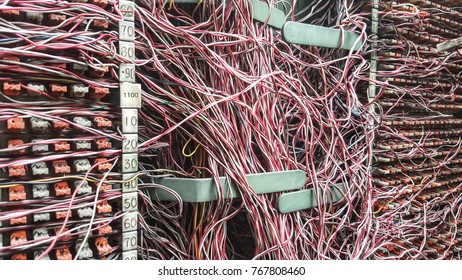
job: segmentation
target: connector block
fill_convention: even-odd
[[[73,120],[73,122],[80,126],[89,127],[91,127],[92,124],[91,121],[85,118],[81,117],[74,117]]]
[[[77,191],[78,196],[79,195],[88,194],[92,193],[92,189],[89,185],[87,181],[86,180],[82,182],[83,181],[74,181],[74,186],[76,189],[79,185],[83,184],[82,185]]]
[[[11,132],[22,132],[25,128],[25,123],[23,119],[21,118],[11,118],[7,120],[7,130]]]
[[[97,204],[97,212],[98,214],[111,213],[112,211],[112,206],[107,203],[107,201],[104,201]]]
[[[58,161],[54,161],[53,164],[55,174],[63,174],[70,173],[71,169],[70,167],[65,160],[56,160]]]
[[[98,252],[98,255],[102,256],[103,255],[109,254],[112,252],[112,248],[108,243],[107,239],[104,237],[100,237],[95,239],[95,245]]]
[[[112,143],[106,138],[99,138],[101,139],[97,139],[95,142],[98,150],[111,149],[112,147]]]
[[[74,167],[76,172],[86,172],[91,169],[91,165],[88,159],[78,159],[74,160]]]
[[[33,214],[33,221],[35,222],[50,221],[50,213],[37,213]]]
[[[92,217],[93,213],[93,209],[90,207],[84,207],[77,209],[77,214],[79,218],[84,219],[82,218]]]
[[[4,82],[3,85],[3,93],[7,96],[19,96],[19,95],[21,91],[21,83],[15,82]]]
[[[91,150],[91,142],[86,140],[82,140],[80,141],[76,141],[75,144],[75,150],[79,151],[84,150]]]
[[[34,240],[47,238],[49,237],[48,230],[45,228],[38,228],[33,230],[33,238]]]
[[[33,176],[42,175],[49,175],[49,169],[46,164],[46,162],[37,162],[32,164],[31,163],[32,174]]]
[[[110,93],[109,88],[95,86],[90,88],[90,97],[94,99],[101,99],[108,95]]]
[[[56,143],[55,142],[54,147],[55,151],[69,151],[70,149],[70,144],[68,142],[64,141],[61,141]]]
[[[83,240],[80,239],[76,241],[75,250],[77,253],[81,247],[83,247],[82,248],[78,257],[78,259],[88,259],[93,257],[93,252],[90,247],[88,243],[88,242],[83,243]]]
[[[33,132],[38,133],[44,133],[49,126],[48,120],[47,122],[46,120],[39,118],[35,117],[31,117],[30,119],[31,129]]]
[[[56,196],[66,196],[71,195],[71,190],[67,182],[63,181],[64,182],[59,182],[54,184],[54,188]]]
[[[95,117],[94,120],[94,122],[98,128],[104,130],[110,128],[112,126],[112,122],[108,119],[103,117]]]
[[[56,249],[55,253],[57,261],[58,260],[72,260],[72,255],[68,247],[63,247]]]
[[[11,154],[23,154],[25,153],[25,149],[23,149],[13,150],[14,148],[18,146],[24,145],[24,141],[21,139],[10,139],[12,140],[8,140],[7,145],[9,149],[12,149],[12,151],[8,152]]]
[[[70,90],[70,94],[73,96],[78,98],[82,98],[89,93],[89,88],[83,84],[74,84],[76,85],[71,85]]]
[[[34,144],[32,147],[32,152],[35,153],[44,153],[49,151],[48,145],[46,144]],[[30,142],[33,143],[40,143],[46,140],[42,139],[34,139]]]
[[[24,185],[18,185],[9,188],[9,201],[13,201],[24,200],[26,199],[26,194]]]
[[[9,177],[20,177],[25,176],[26,172],[25,167],[25,165],[18,165],[14,166],[10,166],[8,167],[8,171]]]
[[[27,243],[27,235],[25,230],[19,230],[21,231],[16,231],[11,233],[10,236],[10,243],[12,246],[16,246],[21,245],[25,243]]]
[[[109,162],[107,162],[107,159],[103,158],[96,158],[94,162],[95,165],[98,164],[96,168],[100,172],[108,171],[112,169],[112,164]]]

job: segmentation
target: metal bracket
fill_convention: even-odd
[[[352,49],[356,51],[360,49],[363,42],[362,41],[357,33],[349,31],[343,31],[343,45],[342,42],[342,33],[340,29],[337,29],[319,26],[294,22],[288,22],[283,26],[282,33],[285,41],[289,43],[313,46],[331,48],[339,48],[348,50]]]
[[[325,197],[327,203],[334,203],[340,201],[343,197],[342,193],[344,192],[343,184],[332,185],[329,192],[325,194],[323,192],[317,193],[315,189],[302,190],[289,193],[281,194],[277,202],[277,206],[278,210],[282,213],[288,213],[311,208],[315,207],[319,205],[317,197]]]
[[[273,172],[267,173],[251,174],[246,176],[248,184],[258,194],[263,194],[301,189],[305,184],[306,180],[306,175],[304,171],[298,170],[293,171]],[[163,178],[156,180],[156,183],[165,186],[174,191],[182,198],[183,202],[206,202],[218,200],[219,195],[215,181],[211,178],[203,179],[173,178]],[[228,181],[226,177],[220,177],[220,183],[222,187],[222,195],[227,198],[236,198],[241,196],[236,185]],[[166,191],[158,189],[153,189],[153,194],[157,199],[167,201],[176,201],[175,197]]]

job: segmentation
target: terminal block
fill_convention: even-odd
[[[96,146],[98,150],[112,149],[112,143],[106,138],[101,138],[96,140],[95,139]]]
[[[50,193],[49,188],[47,184],[36,184],[32,185],[32,194],[34,199],[41,198],[49,197],[50,195]]]
[[[102,87],[96,86],[90,88],[90,97],[94,99],[101,99],[108,95],[110,93],[109,88]]]
[[[90,76],[97,78],[102,78],[109,70],[108,66],[100,66],[97,68],[91,68],[89,72]]]
[[[45,91],[45,87],[43,84],[35,83],[29,83],[26,85],[27,89],[27,94],[31,96],[38,96],[42,95]]]
[[[33,230],[33,238],[34,240],[47,238],[49,237],[48,230],[45,228],[38,228]]]
[[[6,19],[13,21],[15,21],[19,19],[20,15],[20,11],[16,9],[5,9],[1,10],[1,16]]]
[[[94,120],[95,125],[100,129],[104,130],[110,128],[112,126],[112,122],[108,119],[103,117],[95,117]]]
[[[112,248],[108,243],[107,239],[104,237],[100,237],[95,239],[95,246],[98,252],[98,255],[102,256],[103,255],[109,254],[112,252]]]
[[[72,239],[72,235],[71,237],[70,233],[65,233],[69,231],[69,228],[68,227],[64,227],[62,233],[63,235],[58,238],[59,239],[57,240],[68,241]],[[57,228],[54,230],[55,236],[59,234],[60,228]]]
[[[77,188],[80,186],[80,187],[77,191],[78,196],[79,195],[88,194],[92,193],[92,188],[91,188],[86,180],[82,180],[80,181],[74,181],[74,187]],[[82,182],[83,181],[83,184]]]
[[[24,141],[21,139],[10,139],[12,140],[8,140],[7,145],[10,150],[12,150],[8,153],[13,154],[23,154],[25,153],[25,149],[14,149],[19,146],[24,145]]]
[[[27,260],[27,255],[24,253],[17,253],[19,254],[15,254],[11,256],[11,260]]]
[[[54,146],[55,151],[69,151],[70,149],[70,144],[66,141],[62,141],[55,143]]]
[[[101,7],[104,8],[108,5],[108,0],[90,0],[90,3]]]
[[[107,183],[101,183],[100,189],[99,190],[100,192],[112,190],[112,185]],[[95,192],[97,188],[99,183],[95,183]]]
[[[88,259],[93,258],[93,252],[90,247],[88,243],[89,242],[84,242],[82,241],[84,240],[80,239],[76,241],[75,250],[77,252],[80,250],[80,253],[78,257],[78,259]],[[81,251],[80,248],[81,248],[82,248]]]
[[[10,234],[10,244],[13,246],[17,246],[27,243],[27,235],[25,230],[21,230],[19,231],[15,231]]]
[[[65,21],[67,17],[63,14],[53,13],[49,13],[47,17],[47,23],[50,25],[58,25]]]
[[[109,225],[105,225],[107,226],[103,226],[99,228],[98,229],[98,234],[101,235],[107,235],[112,233],[112,231],[113,231],[111,226]]]
[[[35,153],[45,153],[49,151],[49,149],[48,144],[41,144],[39,143],[46,141],[43,139],[34,139],[30,142],[33,143],[37,143],[32,146],[32,152]]]
[[[86,172],[91,169],[91,165],[88,159],[78,159],[74,160],[74,167],[76,172]]]
[[[3,85],[3,93],[7,96],[19,96],[19,95],[21,91],[21,83],[17,82],[4,82]]]
[[[10,225],[19,225],[26,224],[27,222],[27,216],[22,216],[24,217],[19,217],[10,219]]]
[[[53,165],[55,174],[61,174],[70,173],[70,167],[65,160],[57,160],[53,162]]]
[[[57,260],[72,260],[72,255],[68,247],[64,246],[55,250],[55,255]]]
[[[48,120],[47,122],[46,120],[39,118],[35,117],[31,117],[30,119],[31,129],[33,132],[38,133],[44,133],[47,129],[49,126]]]
[[[20,177],[25,176],[26,172],[25,167],[25,165],[16,165],[14,166],[9,166],[8,169],[9,177]]]
[[[42,175],[49,175],[49,169],[46,164],[45,162],[37,162],[32,164],[31,163],[32,174],[33,176]]]
[[[87,127],[91,127],[92,125],[91,121],[85,118],[81,117],[74,117],[73,120],[73,122],[80,126]]]
[[[95,158],[94,164],[97,165],[97,170],[101,172],[108,171],[112,169],[112,165],[109,161],[108,163],[106,158],[97,158],[96,160]]]
[[[109,28],[109,21],[105,19],[95,19],[94,21],[93,19],[92,26],[93,28],[101,30],[104,30]]]
[[[23,119],[21,118],[11,118],[7,120],[7,130],[11,132],[21,132],[25,130],[25,123]]]
[[[97,204],[97,213],[99,214],[110,213],[112,212],[112,208],[111,205],[109,205],[107,201],[104,201]]]
[[[78,98],[82,98],[86,96],[89,92],[89,87],[84,85],[85,84],[76,84],[70,86],[70,94],[73,96]]]
[[[54,83],[51,83],[49,87],[50,89],[50,94],[55,97],[62,97],[67,91],[67,86]]]
[[[25,17],[26,21],[38,24],[40,25],[42,22],[44,17],[43,13],[39,12],[30,11],[26,11],[25,13]]]
[[[75,141],[75,150],[79,151],[84,150],[91,150],[91,142],[86,140]]]
[[[72,217],[72,212],[69,212],[66,210],[62,211],[56,211],[55,214],[57,220],[64,219],[67,217]]]
[[[68,129],[69,127],[69,123],[61,120],[56,120],[54,121],[53,122],[53,128],[58,131],[63,131]]]
[[[9,190],[9,201],[25,200],[26,198],[26,194],[24,185],[15,185],[17,186],[10,187]]]
[[[88,66],[85,64],[72,63],[70,67],[70,70],[81,75],[82,75],[88,70]]]
[[[71,195],[71,190],[67,182],[63,181],[64,182],[59,182],[54,184],[54,188],[56,196],[66,196]]]
[[[37,213],[33,214],[33,221],[36,222],[50,221],[50,213]]]
[[[77,209],[77,213],[78,217],[82,219],[85,218],[92,217],[93,213],[93,209],[90,207],[84,207]]]

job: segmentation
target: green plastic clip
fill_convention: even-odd
[[[309,189],[307,190],[303,190],[282,194],[279,196],[277,203],[277,209],[282,213],[288,213],[311,208],[318,206],[318,203],[316,191],[313,189]],[[340,201],[343,197],[342,193],[344,192],[343,184],[337,184],[332,187],[330,192],[326,193],[326,197],[327,203],[332,203]],[[323,197],[323,193],[320,193],[319,196]]]
[[[286,17],[283,11],[276,8],[270,7],[267,3],[257,0],[250,0],[251,4],[252,4],[253,20],[258,21],[263,23],[268,21],[268,25],[278,29],[282,29],[282,28],[286,22]],[[177,4],[195,4],[199,3],[199,0],[172,0]],[[206,1],[208,0],[203,0]]]
[[[360,49],[363,41],[359,39],[359,35],[353,32],[347,31],[343,31],[343,45],[342,42],[342,33],[340,29],[337,29],[319,26],[294,22],[287,22],[282,29],[284,40],[289,43],[313,46],[331,48],[339,48],[348,50],[352,49],[356,51]]]
[[[294,190],[298,190],[304,186],[306,181],[306,175],[304,171],[298,170],[288,171],[252,174],[246,176],[248,184],[258,194],[264,194]],[[217,186],[214,180],[210,178],[204,179],[174,178],[167,177],[156,180],[156,183],[164,186],[176,192],[182,198],[183,202],[206,202],[218,200],[219,196]],[[222,188],[222,196],[228,198],[236,198],[241,196],[236,185],[228,181],[226,177],[219,177]],[[159,200],[168,201],[176,201],[175,197],[168,192],[160,189],[154,189],[151,194]]]
[[[251,0],[253,11],[253,20],[265,23],[264,22],[268,21],[268,25],[281,30],[286,22],[286,17],[284,13],[280,10],[276,8],[269,7],[268,4],[258,0]]]

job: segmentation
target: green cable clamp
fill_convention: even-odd
[[[276,8],[269,7],[267,3],[257,0],[251,0],[253,11],[253,20],[255,20],[263,23],[268,21],[268,25],[281,30],[286,22],[286,17],[283,11]]]
[[[264,194],[301,189],[305,185],[306,179],[306,172],[299,170],[292,171],[272,172],[267,173],[251,174],[246,176],[248,184],[258,194]],[[156,179],[155,182],[168,188],[176,192],[182,198],[183,202],[208,202],[218,200],[219,194],[214,180],[210,178],[202,179],[178,178],[167,178]],[[226,177],[219,177],[222,188],[222,193],[225,198],[236,198],[241,196],[235,183],[229,182]],[[175,196],[164,190],[158,189],[154,189],[151,194],[159,200],[168,201],[176,201]]]
[[[282,213],[288,213],[311,208],[318,206],[317,194],[314,189],[308,189],[287,193],[281,194],[277,202],[277,209]],[[343,197],[342,193],[344,192],[343,184],[337,184],[332,187],[330,192],[326,193],[326,197],[327,203],[332,203],[340,201]],[[322,190],[319,196],[323,197]]]
[[[340,29],[337,29],[319,26],[294,22],[287,22],[283,27],[282,31],[284,40],[289,43],[321,47],[332,48],[340,48],[348,50],[352,49],[356,51],[360,49],[362,44],[362,40],[358,40],[359,36],[356,32],[344,31],[343,33],[344,39],[342,47],[341,45],[342,33]]]
[[[252,6],[253,16],[253,20],[255,20],[263,23],[268,21],[268,25],[278,29],[282,29],[282,28],[286,22],[286,17],[283,11],[276,8],[270,7],[267,3],[257,0],[250,0]],[[173,0],[174,3],[183,4],[195,4],[199,3],[199,0]],[[206,1],[208,0],[203,0]]]

